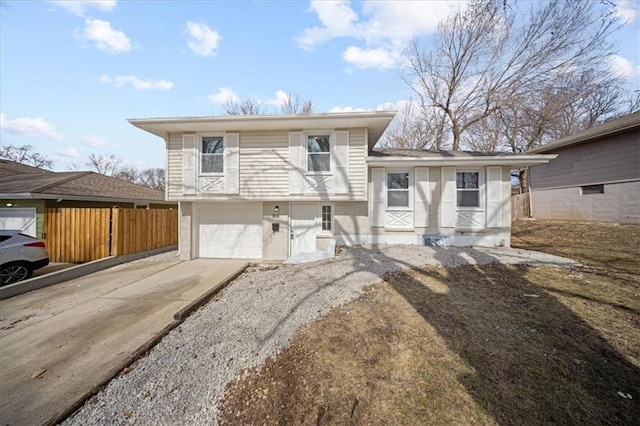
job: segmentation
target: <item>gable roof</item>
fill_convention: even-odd
[[[527,151],[529,153],[543,153],[550,152],[573,145],[584,143],[625,132],[633,131],[637,131],[640,140],[640,112],[635,112],[621,117],[572,135],[560,139],[556,141]]]
[[[274,130],[297,131],[328,129],[367,128],[369,149],[376,144],[396,114],[396,111],[378,111],[374,112],[325,113],[280,115],[250,115],[164,118],[128,119],[129,123],[143,130],[163,138],[169,133],[220,132],[234,132],[258,130],[265,131]]]
[[[475,166],[479,167],[483,166],[498,165],[521,167],[538,164],[544,164],[557,157],[557,154],[519,154],[504,152],[445,151],[396,148],[378,148],[369,152],[366,163],[370,166],[390,167],[417,166]]]
[[[0,160],[0,198],[22,198],[55,199],[114,202],[130,202],[134,203],[149,202],[165,204],[164,192],[148,188],[143,186],[93,172],[86,171],[80,172],[55,172],[22,165],[6,160]]]

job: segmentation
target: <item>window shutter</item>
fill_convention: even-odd
[[[486,223],[486,228],[498,228],[502,227],[502,167],[496,166],[487,167],[487,200]]]
[[[429,227],[429,211],[430,203],[429,180],[429,167],[415,167],[415,204],[414,221],[415,219],[414,227]]]
[[[293,132],[289,134],[289,190],[290,194],[303,194],[304,180],[304,156],[306,151],[303,146],[303,136],[301,132]]]
[[[385,168],[372,168],[371,171],[372,180],[371,193],[371,227],[385,227],[385,201],[386,197],[385,188]]]
[[[224,159],[225,191],[226,194],[239,194],[239,133],[226,133],[224,140]]]
[[[442,189],[441,196],[440,221],[441,226],[450,228],[455,227],[456,221],[456,169],[453,167],[442,167],[441,178],[441,185]]]
[[[183,134],[182,138],[183,148],[183,161],[182,165],[183,175],[183,195],[196,195],[196,163],[197,159],[196,134]]]
[[[349,131],[337,131],[335,134],[335,141],[332,147],[331,160],[331,169],[333,176],[333,192],[336,194],[349,194],[349,167]]]

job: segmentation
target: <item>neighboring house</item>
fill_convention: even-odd
[[[440,240],[441,244],[508,246],[510,241],[510,168],[549,162],[553,155],[476,154],[460,152],[430,152],[418,150],[377,150],[373,149],[394,116],[395,112],[364,112],[327,114],[139,119],[128,120],[135,126],[163,138],[166,144],[168,162],[167,198],[180,203],[180,255],[183,260],[201,257],[244,258],[282,260],[300,253],[325,250],[334,238],[338,244],[385,243],[423,244]]]
[[[547,164],[531,167],[529,174],[531,213],[532,217],[537,218],[626,223],[640,223],[640,113],[626,115],[598,126],[529,151],[534,154],[558,154],[557,159]]]
[[[54,172],[6,160],[0,158],[0,229],[21,229],[27,234],[44,239],[46,231],[44,228],[46,209],[70,207],[81,208],[113,207],[130,208],[171,208],[177,206],[175,202],[165,201],[165,194],[161,191],[153,190],[146,187],[92,172]]]

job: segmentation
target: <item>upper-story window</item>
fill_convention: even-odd
[[[480,208],[480,176],[479,172],[457,172],[456,177],[457,199],[457,206],[465,208]]]
[[[330,134],[309,134],[307,137],[307,171],[312,173],[321,172],[329,172],[330,170],[331,157],[330,148]]]
[[[389,172],[387,175],[387,207],[404,207],[408,208],[410,204],[410,193],[409,172]]]
[[[224,173],[224,161],[223,157],[224,153],[224,138],[221,136],[204,136],[202,139],[201,162],[201,173]]]

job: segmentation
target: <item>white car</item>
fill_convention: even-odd
[[[34,270],[42,268],[49,264],[49,257],[44,242],[24,234],[17,230],[0,230],[0,286],[7,285],[30,278]]]

